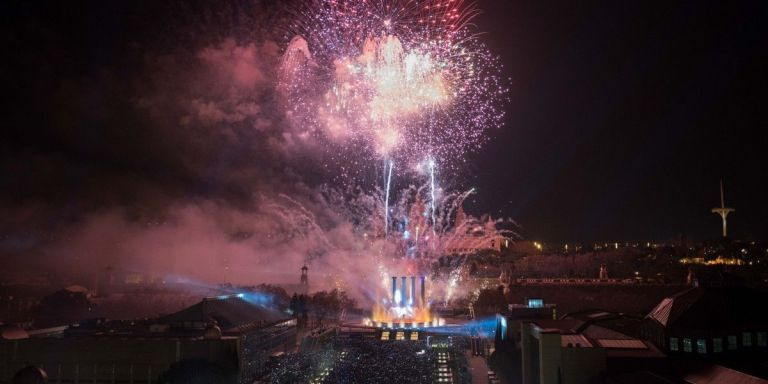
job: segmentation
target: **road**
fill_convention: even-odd
[[[484,384],[488,383],[488,373],[489,369],[487,365],[484,357],[480,356],[473,356],[470,350],[464,351],[464,353],[468,362],[468,368],[471,375],[473,384]]]

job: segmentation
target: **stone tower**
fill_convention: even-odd
[[[300,285],[305,286],[305,287],[308,286],[308,268],[305,264],[301,269]]]

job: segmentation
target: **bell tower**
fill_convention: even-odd
[[[308,286],[308,276],[307,271],[308,273],[308,268],[305,264],[301,269],[301,271],[300,284],[303,286]]]

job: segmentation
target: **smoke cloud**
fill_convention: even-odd
[[[161,279],[218,284],[298,283],[301,265],[308,264],[312,289],[341,289],[365,303],[385,297],[391,274],[419,274],[397,258],[404,245],[381,238],[384,207],[380,191],[369,193],[340,178],[359,163],[351,164],[294,118],[278,85],[278,67],[289,36],[281,36],[281,7],[269,2],[231,1],[211,3],[186,2],[169,4],[99,3],[46,7],[29,3],[11,7],[11,14],[25,14],[4,33],[16,55],[2,65],[2,74],[17,73],[18,78],[6,79],[15,95],[2,136],[0,194],[0,255],[10,266],[0,280],[42,273],[85,285],[106,268],[139,273]],[[419,215],[419,210],[392,198],[403,216]],[[60,14],[77,14],[65,21]]]
[[[3,64],[4,80],[17,95],[8,112],[2,140],[0,195],[0,254],[13,267],[8,275],[39,270],[81,276],[109,266],[158,275],[181,275],[212,282],[252,283],[298,281],[299,267],[330,240],[348,244],[351,234],[341,221],[325,219],[322,239],[297,227],[302,225],[274,215],[281,194],[290,195],[308,204],[307,212],[318,210],[310,197],[329,176],[323,165],[325,155],[308,136],[287,124],[275,90],[281,41],[273,31],[280,8],[268,2],[231,1],[214,4],[187,2],[168,5],[121,3],[106,5],[97,2],[49,7],[21,3],[11,6],[9,15],[21,16],[3,31],[15,56]],[[352,265],[349,260],[326,263],[330,265]],[[65,21],[59,14],[77,14]],[[317,271],[330,275],[331,269]]]

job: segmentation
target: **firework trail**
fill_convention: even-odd
[[[389,166],[387,178],[386,182],[385,203],[384,211],[385,219],[385,228],[384,226],[385,235],[388,234],[389,222],[389,203],[390,195],[391,181],[393,169],[393,162],[389,160]]]
[[[356,188],[352,190],[325,186],[309,200],[301,201],[282,195],[273,200],[265,198],[261,211],[269,217],[270,227],[264,233],[270,243],[286,244],[287,248],[305,249],[317,256],[308,255],[308,262],[314,262],[314,268],[324,268],[323,280],[328,286],[345,280],[350,288],[354,288],[370,299],[388,297],[389,282],[392,275],[402,275],[407,269],[409,274],[429,276],[434,297],[444,301],[463,295],[466,287],[460,283],[467,270],[472,256],[466,253],[466,249],[494,249],[493,244],[500,245],[517,237],[510,228],[515,223],[504,219],[492,219],[488,216],[474,217],[463,212],[462,205],[474,190],[450,193],[436,202],[434,223],[423,214],[429,203],[429,183],[417,187],[410,186],[396,193],[400,197],[387,204],[385,199],[363,192]],[[388,236],[375,236],[376,232],[381,230],[378,218],[386,204],[389,209],[390,232]],[[452,261],[440,268],[440,259]],[[355,260],[351,264],[340,260]]]
[[[430,209],[431,221],[434,226],[435,221],[435,161],[431,156],[429,159],[430,187]],[[434,227],[433,228],[433,235],[434,233]]]

